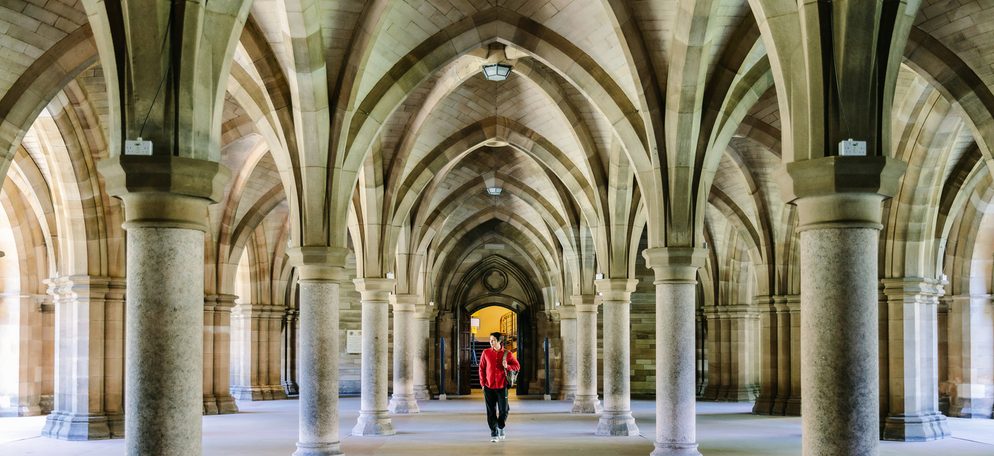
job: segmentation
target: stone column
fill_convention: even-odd
[[[389,412],[397,414],[414,414],[420,412],[414,393],[413,372],[414,368],[415,338],[418,332],[415,327],[416,323],[414,316],[418,297],[414,295],[392,295],[389,300],[393,308],[393,395],[389,404]]]
[[[229,414],[239,412],[236,403],[230,392],[231,334],[231,311],[235,304],[236,295],[227,294],[219,294],[214,296],[213,335],[214,354],[213,371],[213,393],[218,414]]]
[[[755,300],[760,319],[759,332],[760,359],[761,363],[759,395],[753,408],[753,413],[759,415],[772,415],[777,394],[782,387],[778,382],[778,372],[780,360],[778,356],[778,346],[777,316],[773,298],[769,296],[756,296]]]
[[[123,364],[124,310],[119,291],[124,287],[123,280],[106,277],[77,275],[52,278],[46,281],[55,308],[56,318],[55,345],[55,389],[54,408],[41,432],[43,436],[67,440],[87,440],[123,437]]]
[[[203,409],[204,239],[208,217],[207,205],[219,199],[228,172],[216,162],[169,155],[133,156],[118,155],[100,162],[98,166],[105,179],[108,194],[121,198],[124,204],[127,253],[125,420],[127,454],[201,455],[201,418]]]
[[[777,389],[772,411],[772,415],[785,415],[792,392],[792,378],[791,371],[794,365],[794,361],[791,354],[792,340],[791,314],[787,304],[787,296],[773,296],[773,304],[776,326],[773,330],[776,334],[776,348],[777,364],[776,381]]]
[[[415,400],[431,400],[431,395],[428,386],[429,382],[428,371],[428,361],[431,354],[429,350],[431,346],[429,342],[430,332],[430,325],[433,318],[433,307],[429,307],[422,303],[416,307],[414,315],[414,334],[412,337],[414,345],[413,352],[413,385]]]
[[[559,397],[560,400],[574,400],[577,393],[577,379],[578,375],[577,354],[577,312],[575,307],[565,305],[559,307],[560,328],[560,332],[562,347],[562,356],[561,385]]]
[[[785,295],[780,313],[787,321],[783,327],[789,331],[789,337],[785,338],[787,346],[785,350],[789,353],[790,364],[789,369],[784,371],[789,375],[789,395],[785,403],[783,414],[787,416],[801,416],[802,412],[801,356],[801,295]]]
[[[647,266],[654,270],[656,291],[656,436],[652,456],[689,455],[699,455],[696,440],[695,379],[694,353],[695,291],[698,270],[706,261],[706,249],[668,247],[647,249],[643,252]]]
[[[250,304],[246,296],[243,302],[235,306],[232,317],[238,339],[237,351],[235,355],[234,377],[230,389],[232,395],[239,400],[256,401],[266,399],[266,389],[260,376],[260,370],[267,354],[263,349],[263,344],[261,340],[266,336],[263,316],[264,312],[263,306]]]
[[[284,307],[271,305],[268,308],[267,320],[268,326],[266,345],[266,349],[268,353],[265,373],[266,377],[267,398],[274,400],[286,399],[287,397],[281,382],[281,340],[282,338],[281,329],[284,311]]]
[[[802,448],[805,456],[877,454],[880,434],[878,343],[878,246],[881,223],[881,201],[894,194],[906,166],[901,162],[885,157],[830,157],[793,162],[787,165],[790,181],[784,192],[797,207],[800,242],[801,296],[801,389],[804,393],[804,412],[802,416]]]
[[[230,379],[230,351],[231,309],[234,305],[235,295],[205,295],[204,307],[204,376],[203,413],[207,415],[236,413],[238,409],[229,391]]]
[[[600,413],[602,409],[597,393],[597,309],[593,295],[577,295],[570,297],[577,314],[577,336],[576,341],[577,363],[577,392],[573,402],[571,413]]]
[[[297,340],[297,321],[298,311],[295,309],[286,309],[284,313],[281,365],[281,381],[285,394],[289,397],[297,397],[299,393],[299,388],[297,382],[297,366],[296,362],[297,354],[296,346]]]
[[[936,313],[941,287],[935,279],[910,278],[882,279],[882,285],[886,336],[881,345],[882,358],[886,359],[881,375],[884,389],[882,399],[886,405],[882,411],[887,414],[883,424],[883,436],[884,440],[923,441],[940,439],[950,436],[947,420],[938,410],[937,329]]]
[[[755,342],[757,337],[758,321],[758,314],[747,304],[726,306],[727,321],[729,326],[729,355],[730,361],[727,366],[729,382],[722,399],[730,401],[745,402],[754,400],[758,392],[757,375],[755,361]]]
[[[338,404],[339,390],[339,323],[340,289],[345,277],[347,249],[327,247],[297,247],[288,250],[288,255],[298,269],[300,327],[299,380],[299,436],[294,456],[325,456],[342,454],[340,449]]]
[[[387,387],[388,376],[387,363],[387,351],[389,310],[388,301],[389,293],[393,290],[394,279],[363,278],[355,280],[357,291],[361,294],[362,332],[361,381],[361,402],[359,418],[352,431],[352,435],[360,436],[379,435],[391,435],[395,434],[391,420],[388,414]]]
[[[949,415],[957,417],[966,418],[991,418],[994,401],[994,342],[994,302],[991,295],[974,294],[967,296],[955,296],[948,300],[949,304],[948,319],[949,379],[951,383]]]
[[[707,363],[707,383],[702,396],[702,400],[718,400],[720,395],[720,391],[723,386],[722,380],[721,355],[722,357],[721,342],[722,334],[721,315],[717,308],[712,306],[708,306],[704,308],[706,323],[708,329],[706,338],[707,350],[705,362]]]
[[[602,298],[604,310],[604,352],[603,356],[604,376],[604,406],[597,427],[596,435],[625,436],[638,436],[638,429],[631,411],[630,381],[631,377],[631,360],[630,321],[631,293],[635,290],[638,279],[602,279],[595,281],[595,285]]]

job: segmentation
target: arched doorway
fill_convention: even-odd
[[[445,331],[451,331],[454,343],[449,356],[453,368],[448,377],[454,383],[457,394],[468,394],[479,387],[478,365],[473,359],[479,355],[473,328],[473,314],[487,308],[504,309],[499,315],[512,314],[511,320],[504,322],[507,328],[513,327],[511,336],[521,365],[521,370],[515,390],[516,395],[527,395],[539,370],[541,353],[535,326],[535,313],[540,301],[536,288],[529,278],[519,266],[500,256],[494,255],[480,261],[468,270],[453,291],[452,301],[452,325]],[[480,333],[480,341],[487,341],[490,331],[476,330]]]
[[[533,347],[533,329],[526,306],[512,298],[502,297],[489,303],[472,303],[463,308],[460,331],[462,335],[459,353],[460,377],[460,394],[467,394],[480,387],[478,372],[478,362],[480,353],[489,346],[489,334],[498,331],[504,334],[508,341],[508,346],[522,362],[522,369],[515,392],[518,396],[528,394],[528,380],[531,376],[528,360],[532,359]],[[474,331],[474,322],[478,324]]]

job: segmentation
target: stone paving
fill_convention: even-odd
[[[399,434],[389,437],[358,437],[346,436],[358,416],[359,398],[343,398],[341,402],[343,449],[346,455],[530,455],[553,456],[580,455],[645,456],[651,452],[654,427],[653,401],[633,401],[634,414],[643,435],[634,437],[597,437],[593,433],[597,425],[597,416],[566,414],[571,402],[512,399],[507,442],[490,443],[481,398],[473,396],[445,401],[421,401],[421,415],[393,415],[393,423]],[[698,406],[698,436],[703,455],[748,455],[791,456],[800,454],[800,417],[762,417],[748,414],[752,404],[700,402]],[[205,455],[290,455],[295,449],[297,422],[297,402],[293,400],[238,403],[241,414],[206,416],[203,421]],[[0,418],[0,454],[7,456],[31,455],[100,456],[123,455],[126,449],[122,440],[71,442],[39,437],[44,417]],[[965,456],[994,455],[994,420],[950,419],[953,438],[927,443],[881,442],[880,454],[884,456],[908,456],[946,454]]]

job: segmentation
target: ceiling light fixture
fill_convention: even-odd
[[[510,65],[499,63],[492,64],[487,64],[482,66],[482,70],[484,78],[490,81],[502,81],[506,80],[512,70],[512,66]]]
[[[487,193],[492,196],[500,196],[502,192],[502,188],[497,186],[493,186],[491,187],[487,187],[486,190]]]

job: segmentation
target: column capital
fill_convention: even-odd
[[[389,301],[395,312],[414,312],[417,307],[419,296],[412,294],[397,294],[389,296]]]
[[[831,156],[789,163],[777,176],[786,202],[794,204],[798,207],[798,231],[831,227],[861,227],[881,229],[881,202],[897,193],[900,181],[908,165],[900,160],[884,156]]]
[[[880,287],[883,295],[892,300],[897,299],[902,299],[908,296],[922,295],[927,296],[936,296],[942,293],[943,288],[937,279],[918,277],[902,277],[900,278],[885,278],[880,280]]]
[[[602,297],[602,302],[621,302],[630,303],[631,292],[634,292],[638,283],[638,279],[617,278],[615,279],[600,279],[594,281],[595,287]]]
[[[576,314],[577,310],[575,306],[571,305],[562,305],[557,308],[559,320],[569,320],[576,319]]]
[[[362,301],[378,301],[387,302],[389,298],[389,294],[393,289],[395,283],[395,279],[379,278],[357,278],[353,280],[357,291],[361,294]]]
[[[322,246],[303,246],[290,248],[286,252],[292,264],[297,267],[300,281],[320,281],[345,282],[345,267],[349,250],[345,248]]]
[[[657,248],[649,248],[643,251],[643,256],[646,260],[647,266],[655,272],[655,284],[670,283],[697,283],[697,271],[705,265],[707,257],[707,249],[690,247],[659,247]]]
[[[220,201],[230,173],[226,167],[214,161],[167,155],[144,156],[116,155],[100,161],[97,167],[104,179],[108,194],[124,201],[125,221],[124,228],[143,226],[207,230],[206,205]]]
[[[597,312],[597,306],[594,295],[572,295],[570,299],[576,312]]]

